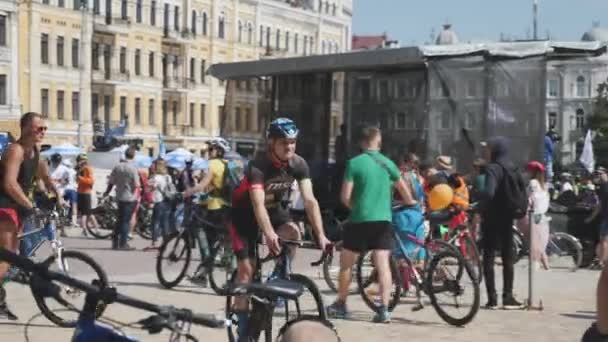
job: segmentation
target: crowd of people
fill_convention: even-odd
[[[473,173],[465,175],[456,172],[451,156],[440,156],[431,162],[422,162],[414,153],[406,153],[396,164],[381,153],[382,135],[377,127],[366,127],[362,132],[361,153],[346,162],[340,197],[341,204],[350,210],[349,220],[342,234],[343,250],[341,254],[337,300],[327,308],[332,317],[349,317],[347,302],[353,267],[360,253],[371,249],[378,276],[382,305],[373,322],[388,323],[391,319],[387,306],[392,282],[388,258],[395,249],[394,234],[412,233],[419,237],[441,235],[438,222],[453,228],[467,221],[467,211],[473,202],[477,202],[475,223],[482,237],[483,270],[488,298],[487,309],[498,308],[498,295],[494,278],[494,254],[501,253],[503,274],[502,305],[505,309],[522,308],[513,293],[514,271],[512,224],[517,221],[534,241],[533,257],[545,268],[549,267],[544,251],[549,233],[548,204],[555,193],[550,186],[549,160],[531,161],[525,166],[528,181],[511,158],[508,139],[501,137],[491,138],[482,144],[482,152],[473,164]],[[331,245],[325,234],[318,201],[315,197],[307,162],[295,153],[299,130],[291,119],[279,118],[270,123],[267,132],[267,150],[257,156],[244,168],[242,180],[231,189],[226,182],[226,174],[230,171],[223,157],[231,149],[226,140],[219,138],[209,141],[210,161],[206,172],[195,174],[190,159],[182,172],[171,171],[162,158],[155,160],[149,170],[138,170],[133,161],[136,152],[134,148],[127,149],[124,159],[111,171],[104,197],[114,190],[118,208],[118,223],[112,238],[112,249],[133,250],[128,241],[140,205],[150,206],[153,211],[151,251],[155,249],[157,242],[174,229],[175,199],[180,193],[187,204],[199,193],[207,194],[195,207],[205,209],[207,219],[228,228],[238,263],[236,281],[246,283],[251,282],[255,268],[256,246],[261,235],[271,252],[278,254],[282,247],[279,239],[299,240],[304,235],[301,228],[290,216],[290,198],[295,185],[299,193],[298,204],[306,213],[320,248],[325,249]],[[94,176],[85,154],[78,156],[75,167],[58,155],[51,156],[49,168],[40,158],[39,146],[46,131],[43,118],[38,113],[26,113],[20,121],[22,137],[7,149],[2,158],[0,197],[0,247],[16,251],[18,246],[17,235],[35,206],[33,194],[37,188],[52,193],[60,205],[67,206],[73,226],[98,225],[91,211]],[[571,192],[594,208],[590,221],[599,215],[602,219],[600,232],[602,240],[598,248],[598,262],[603,266],[608,249],[608,176],[603,168],[577,182],[562,174],[558,198]],[[241,296],[234,303],[239,322],[239,335],[246,335],[249,303],[247,297]],[[199,231],[202,259],[209,253],[204,247],[217,238],[212,231]],[[0,317],[16,319],[6,305],[5,292],[0,286]],[[3,261],[0,265],[0,279],[4,279],[9,265]],[[392,211],[395,200],[404,206],[398,211]],[[206,276],[202,270],[195,278],[204,283]],[[431,221],[430,231],[425,230],[425,217]],[[292,259],[297,251],[293,249],[289,251]]]

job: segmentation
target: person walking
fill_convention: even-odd
[[[126,161],[119,163],[111,172],[107,188],[104,194],[104,197],[108,196],[112,189],[116,186],[116,198],[118,202],[118,223],[112,237],[112,248],[116,250],[131,250],[135,249],[127,244],[130,225],[130,221],[137,204],[137,195],[136,190],[140,185],[139,175],[136,167],[133,162],[135,154],[135,148],[129,147],[125,153]]]
[[[78,201],[78,194],[77,190],[78,186],[77,181],[77,173],[69,159],[65,159],[62,163],[67,167],[68,171],[68,183],[65,185],[63,198],[69,206],[69,210],[68,215],[71,220],[71,225],[74,227],[79,227],[78,220],[77,221],[78,215],[77,205]]]
[[[92,216],[92,194],[94,183],[94,175],[92,167],[88,163],[88,158],[86,154],[81,154],[77,157],[78,189],[78,211],[81,216],[81,226],[83,230],[82,233],[85,237],[87,234],[86,229],[87,225],[92,225],[97,228],[98,224],[93,214]]]
[[[531,254],[533,261],[540,262],[545,270],[549,269],[548,257],[545,251],[549,240],[549,235],[550,229],[549,225],[550,219],[546,214],[549,208],[550,201],[550,197],[545,180],[545,168],[543,164],[537,161],[532,161],[527,164],[527,171],[530,176],[530,182],[528,186],[529,200],[532,216],[532,220],[527,216],[519,221],[519,225],[524,233],[529,237],[532,247]]]
[[[348,226],[343,231],[343,248],[340,258],[339,287],[338,296],[335,302],[328,307],[328,314],[333,317],[342,318],[348,317],[349,313],[346,306],[352,275],[352,268],[360,253],[371,250],[377,271],[382,302],[378,311],[373,321],[379,323],[390,323],[390,314],[388,310],[388,304],[392,279],[389,263],[390,254],[394,247],[394,242],[392,226],[391,194],[393,183],[401,195],[404,203],[409,206],[417,204],[405,183],[397,166],[380,152],[382,140],[380,128],[372,127],[365,127],[362,132],[361,147],[363,151],[360,155],[348,161],[346,168],[341,194],[341,200],[344,205],[351,209]]]
[[[175,187],[167,171],[166,162],[162,159],[157,159],[152,166],[153,172],[149,179],[149,184],[153,194],[154,208],[153,207],[152,239],[151,246],[144,250],[152,250],[156,249],[156,242],[159,236],[164,240],[169,231],[169,224],[171,209],[170,202],[170,198],[175,192]]]
[[[486,170],[486,183],[481,196],[481,215],[482,219],[481,228],[483,236],[482,244],[483,258],[483,268],[488,298],[487,309],[494,309],[498,308],[497,299],[497,294],[495,286],[494,261],[496,251],[500,250],[502,259],[503,271],[503,309],[515,309],[522,308],[522,304],[516,300],[513,293],[514,271],[514,263],[515,257],[513,249],[512,226],[516,218],[524,217],[527,206],[527,197],[525,193],[525,184],[522,177],[516,170],[509,156],[508,141],[501,136],[488,140],[484,153],[484,159],[489,161]],[[513,202],[518,202],[518,208],[514,208]],[[508,196],[508,194],[517,194],[518,196]]]
[[[51,156],[50,160],[50,164],[49,175],[58,192],[58,195],[62,198],[64,198],[66,194],[66,188],[70,180],[70,172],[68,168],[63,164],[61,154],[56,153]],[[67,237],[64,226],[60,224],[56,226],[60,232],[60,237]],[[65,202],[71,205],[71,200],[70,202]]]

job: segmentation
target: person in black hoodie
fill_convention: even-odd
[[[498,308],[497,295],[495,284],[494,261],[496,251],[500,250],[503,268],[503,309],[517,309],[522,308],[522,304],[515,299],[513,293],[514,271],[514,261],[515,257],[513,248],[512,227],[514,220],[513,215],[505,211],[507,200],[505,193],[505,170],[514,170],[514,165],[509,156],[508,141],[503,137],[497,137],[489,140],[485,149],[484,159],[489,160],[485,170],[486,176],[485,188],[480,195],[481,199],[481,211],[482,221],[481,226],[482,234],[483,268],[488,298],[487,309],[494,309]]]

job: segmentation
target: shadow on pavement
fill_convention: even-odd
[[[576,313],[563,313],[559,315],[570,318],[581,319],[595,320],[597,318],[595,313],[581,313],[580,311]]]
[[[111,285],[119,287],[122,286],[139,286],[163,290],[201,295],[216,295],[211,289],[207,288],[203,288],[199,286],[193,285],[180,285],[171,289],[167,289],[160,284],[156,283],[139,282],[111,281]],[[212,292],[201,292],[208,290]]]

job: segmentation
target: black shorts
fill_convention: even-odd
[[[355,223],[349,224],[344,228],[343,235],[343,247],[351,251],[360,253],[371,250],[393,250],[394,246],[394,235],[391,223],[386,221],[372,221],[374,222]]]
[[[80,215],[91,215],[91,208],[92,204],[91,199],[91,194],[87,193],[78,193],[78,202],[77,200],[78,211]]]
[[[231,218],[230,233],[232,241],[233,250],[238,260],[248,259],[255,259],[257,252],[257,245],[260,235],[260,230],[254,212],[252,208],[231,208]],[[277,228],[291,221],[290,217],[283,214],[277,214],[270,212],[269,214],[273,228]]]

